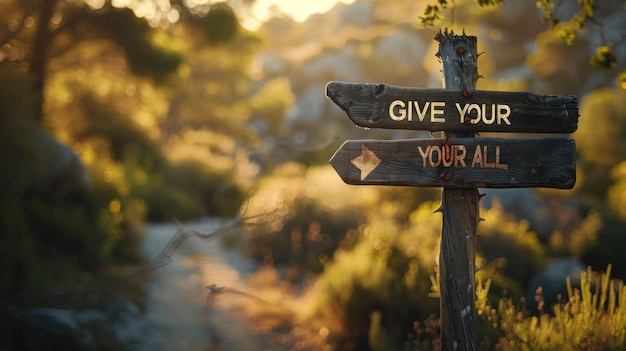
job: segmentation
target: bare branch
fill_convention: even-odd
[[[205,308],[219,295],[227,293],[235,294],[250,298],[262,303],[266,304],[270,304],[269,302],[256,296],[242,291],[227,287],[219,286],[212,284],[205,287],[209,290],[209,292],[205,301]]]
[[[179,229],[165,246],[159,254],[144,266],[140,268],[135,272],[130,274],[129,277],[134,277],[151,272],[168,264],[173,260],[172,256],[179,246],[189,238],[197,238],[208,242],[220,237],[229,231],[237,227],[249,225],[248,221],[254,218],[266,215],[266,213],[248,217],[238,216],[224,224],[214,231],[209,233],[202,233],[194,230],[190,231],[185,231],[183,225],[174,218],[174,222],[178,225]]]

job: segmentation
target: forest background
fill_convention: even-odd
[[[211,217],[256,217],[254,227],[229,234],[224,242],[264,265],[274,267],[282,280],[313,296],[307,323],[326,328],[328,346],[373,348],[372,324],[385,343],[403,344],[418,322],[437,312],[437,300],[432,298],[441,219],[436,213],[440,189],[396,187],[352,187],[344,184],[326,162],[346,139],[388,139],[429,137],[429,133],[358,129],[324,94],[327,81],[372,82],[437,89],[443,84],[432,30],[419,23],[430,5],[408,1],[358,0],[296,22],[278,8],[258,28],[246,29],[240,22],[249,15],[252,1],[206,2],[200,1],[0,0],[0,181],[5,186],[0,196],[0,308],[9,312],[4,322],[17,325],[12,317],[37,305],[55,304],[102,277],[115,281],[119,272],[146,262],[139,248],[143,223]],[[475,1],[458,1],[442,11],[440,24],[478,37],[480,79],[477,89],[575,95],[580,101],[579,129],[573,134],[579,154],[576,185],[572,191],[537,189],[485,190],[477,252],[480,281],[491,281],[490,297],[495,301],[504,296],[519,302],[533,295],[532,279],[553,262],[571,262],[566,271],[588,265],[598,272],[612,265],[612,277],[626,279],[626,261],[622,260],[626,241],[626,16],[623,1],[564,1],[550,13],[550,2],[513,2],[500,6],[478,6]],[[141,281],[127,292],[141,305]],[[586,17],[586,24],[553,20]]]

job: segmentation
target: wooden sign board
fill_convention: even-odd
[[[571,133],[577,129],[578,117],[578,101],[575,96],[541,95],[526,92],[464,91],[402,87],[384,84],[363,84],[339,82],[329,82],[326,87],[326,95],[347,113],[351,120],[358,126],[370,128],[401,129],[458,132],[508,132],[531,133]]]
[[[570,189],[574,186],[576,175],[575,165],[576,157],[574,140],[566,137],[555,137],[536,139],[466,138],[395,140],[391,141],[371,140],[350,140],[345,142],[332,157],[330,162],[345,183],[359,185],[403,185],[427,187],[468,187],[501,188],[543,187],[548,188]]]

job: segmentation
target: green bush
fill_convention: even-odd
[[[304,273],[316,273],[321,271],[323,261],[331,257],[333,252],[342,244],[349,245],[350,240],[344,241],[347,232],[365,221],[368,210],[376,200],[375,191],[371,188],[355,188],[339,182],[335,173],[329,166],[308,168],[295,162],[281,166],[271,175],[261,181],[259,187],[242,209],[242,216],[259,216],[257,225],[250,227],[248,244],[246,249],[247,255],[261,262],[282,267],[288,266]]]
[[[488,327],[488,339],[493,341],[494,345],[484,345],[485,349],[510,350],[626,350],[626,288],[622,281],[610,280],[610,265],[606,272],[598,277],[589,269],[581,274],[581,289],[573,289],[568,279],[568,297],[552,308],[554,314],[527,315],[523,307],[515,306],[511,299],[501,299],[495,308],[490,306],[486,298],[489,284],[484,288],[479,286],[477,290],[477,310],[480,318]]]
[[[522,296],[521,287],[527,283],[532,276],[546,265],[548,259],[545,246],[541,243],[534,232],[530,231],[530,225],[526,220],[518,221],[507,219],[505,214],[500,208],[493,208],[488,210],[482,209],[480,214],[485,220],[480,222],[478,229],[477,248],[478,267],[483,269],[478,274],[483,280],[492,279],[497,294],[505,293],[509,296],[518,298]]]
[[[357,349],[400,349],[406,340],[414,321],[425,318],[438,310],[438,300],[430,297],[431,287],[429,277],[433,271],[433,266],[425,266],[412,250],[407,250],[402,243],[402,232],[393,219],[379,216],[360,228],[358,242],[352,250],[338,250],[331,261],[325,265],[325,270],[313,287],[312,318],[329,331],[328,339],[332,345],[338,349],[345,347],[357,347]]]
[[[169,188],[170,196],[176,197],[178,201],[169,205],[183,216],[191,217],[183,212],[198,204],[200,205],[200,214],[206,216],[220,216],[227,217],[236,215],[245,197],[243,189],[235,183],[227,173],[214,170],[206,163],[189,159],[170,164],[164,171],[162,185],[167,189]],[[180,205],[181,208],[176,209],[175,205]],[[197,214],[197,210],[191,213],[193,215]],[[160,187],[154,190],[159,191]]]
[[[181,220],[193,219],[205,216],[211,216],[230,217],[236,215],[245,197],[244,190],[231,179],[228,174],[211,169],[206,163],[190,159],[167,164],[162,172],[154,174],[143,171],[137,167],[133,167],[139,174],[130,181],[131,192],[146,202],[146,220],[154,222],[170,221],[174,218]]]
[[[20,302],[12,300],[16,295],[46,295],[47,290],[71,284],[81,276],[102,264],[115,261],[120,244],[128,234],[133,215],[126,211],[130,202],[123,203],[117,199],[122,192],[118,183],[102,181],[102,169],[90,169],[92,184],[87,181],[83,165],[68,148],[46,133],[34,120],[34,101],[30,81],[25,73],[19,71],[19,66],[4,63],[0,63],[0,157],[0,182],[5,185],[0,194],[0,284],[0,290],[9,294],[1,297],[15,304]]]

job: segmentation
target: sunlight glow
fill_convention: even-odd
[[[259,24],[271,17],[274,8],[288,15],[298,22],[306,20],[311,15],[326,12],[338,3],[352,4],[355,0],[303,0],[299,1],[287,0],[256,0],[252,7],[251,16],[241,19],[243,26],[252,30],[258,28]]]

